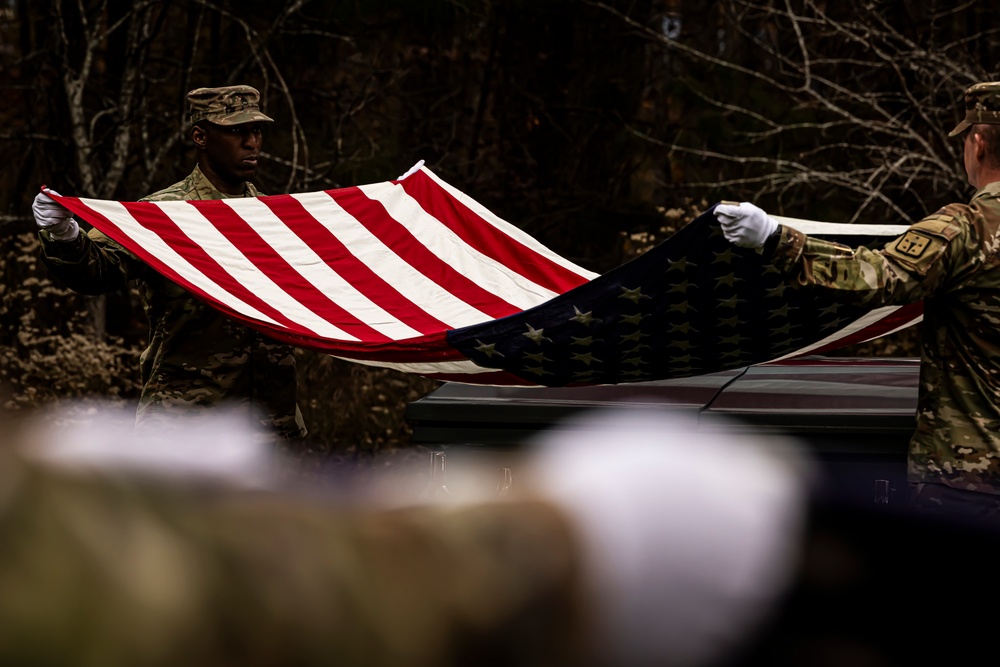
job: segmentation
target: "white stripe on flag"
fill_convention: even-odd
[[[222,200],[253,228],[257,235],[288,262],[291,267],[318,291],[334,299],[338,305],[375,330],[393,340],[420,336],[421,332],[415,330],[373,302],[346,279],[329,266],[259,199],[251,198]]]
[[[537,284],[508,267],[472,248],[440,221],[426,212],[419,202],[407,194],[401,185],[390,183],[380,183],[358,187],[366,196],[383,204],[390,215],[408,229],[420,243],[455,269],[486,290],[523,310],[542,303],[555,297],[557,293]]]
[[[921,315],[900,325],[889,331],[882,333],[878,333],[861,341],[861,342],[865,342],[893,334],[897,332],[920,323],[923,319],[922,313]]]
[[[156,234],[137,222],[119,202],[109,200],[81,199],[81,203],[110,220],[132,239],[136,246],[143,248],[177,273],[186,281],[230,309],[250,317],[283,329],[287,328],[244,302],[221,287],[182,257]]]
[[[909,226],[903,225],[874,224],[842,223],[816,221],[778,216],[770,216],[780,224],[791,227],[807,235],[814,236],[871,236],[895,238],[906,232]]]
[[[847,337],[866,328],[875,324],[898,310],[900,306],[885,306],[869,312],[843,328],[819,341],[767,362],[771,363],[804,355],[811,351]],[[894,329],[895,332],[916,322],[910,322]],[[878,334],[864,340],[870,340],[887,334]]]
[[[428,176],[450,196],[459,201],[484,221],[526,246],[536,251],[550,261],[565,268],[589,281],[599,276],[555,253],[519,228],[504,220],[464,193],[439,178],[436,174],[425,168],[419,170]]]
[[[360,359],[337,357],[352,362],[368,366],[383,367],[407,373],[424,375],[429,374],[472,375],[497,372],[501,369],[491,368],[485,368],[477,365],[470,361],[428,362],[423,363],[419,362],[408,363],[392,362],[384,362]]]
[[[359,260],[415,306],[440,321],[454,328],[487,321],[492,318],[453,295],[445,287],[433,281],[401,258],[382,241],[342,208],[328,193],[318,192],[292,195],[315,220],[333,235]],[[346,308],[350,306],[338,292],[335,297],[338,304]]]
[[[182,232],[218,263],[219,267],[250,292],[256,295],[280,312],[287,318],[299,326],[319,336],[337,340],[358,340],[316,314],[288,294],[263,272],[205,218],[198,209],[184,202],[152,202],[175,223]]]

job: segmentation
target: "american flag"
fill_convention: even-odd
[[[225,313],[276,339],[343,358],[445,380],[479,384],[559,386],[620,383],[684,377],[820,352],[880,336],[920,320],[920,305],[876,310],[818,302],[806,291],[792,287],[753,251],[732,246],[723,238],[711,210],[645,254],[601,276],[567,261],[419,164],[397,180],[309,193],[207,201],[123,202],[51,195],[68,209],[128,249],[170,279]],[[898,231],[780,219],[805,231],[861,239]]]

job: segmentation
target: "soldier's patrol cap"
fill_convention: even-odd
[[[958,135],[974,124],[1000,124],[1000,82],[984,82],[975,84],[965,91],[965,100],[966,114],[964,119],[948,134],[952,137]]]
[[[262,113],[260,107],[260,95],[258,89],[245,85],[235,85],[215,88],[198,88],[190,91],[187,95],[189,106],[189,122],[193,124],[201,120],[207,120],[218,125],[234,125],[252,122],[273,122],[273,119]]]

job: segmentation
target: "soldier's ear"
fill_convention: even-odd
[[[982,134],[978,133],[974,133],[972,137],[976,158],[980,163],[985,159],[986,153],[986,140]]]
[[[205,148],[207,143],[207,133],[204,127],[199,124],[196,124],[191,127],[190,133],[191,139],[195,146],[200,150]]]

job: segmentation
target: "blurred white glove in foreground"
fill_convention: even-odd
[[[49,230],[50,238],[57,241],[72,241],[79,235],[79,227],[71,212],[43,192],[39,192],[36,196],[32,205],[32,210],[37,226],[41,229]],[[58,195],[56,191],[50,190],[54,194]]]
[[[57,468],[125,477],[157,478],[174,482],[206,482],[247,488],[262,489],[272,485],[277,460],[273,443],[268,433],[253,427],[244,407],[232,405],[166,417],[155,427],[136,431],[134,409],[113,407],[109,404],[63,403],[40,412],[26,423],[24,456]]]
[[[713,210],[727,240],[740,247],[755,248],[761,247],[769,236],[777,231],[778,223],[758,207],[748,202],[743,202],[737,205],[731,204],[720,204]]]
[[[794,576],[806,522],[808,463],[794,443],[773,437],[764,440],[740,434],[700,430],[695,421],[652,411],[620,412],[568,423],[543,438],[528,467],[531,488],[563,509],[578,529],[585,587],[604,664],[636,666],[665,665],[688,667],[709,665],[732,653],[760,627]]]

